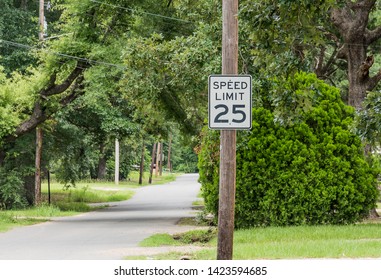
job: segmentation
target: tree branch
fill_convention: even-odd
[[[53,73],[50,80],[48,88],[41,91],[39,95],[44,96],[46,97],[59,94],[63,92],[68,89],[77,77],[81,74],[82,74],[85,69],[85,68],[78,64],[77,66],[70,74],[62,83],[57,85],[55,84],[56,78],[56,73]]]
[[[338,8],[333,8],[330,13],[330,17],[333,24],[339,29],[342,34],[346,32],[350,27],[350,22],[352,21],[353,17],[352,13],[348,7],[345,7],[340,9]]]
[[[72,88],[71,93],[69,94],[65,97],[60,100],[60,104],[61,104],[63,108],[72,102],[84,93],[84,84],[83,86],[84,76],[82,75],[80,75],[75,82],[75,83]]]
[[[368,56],[365,61],[364,60],[358,70],[358,75],[362,81],[369,78],[369,70],[372,66],[374,63],[374,56],[373,55],[369,56]]]
[[[38,100],[34,106],[33,112],[28,120],[25,121],[19,125],[13,135],[7,138],[7,142],[27,133],[28,132],[34,129],[41,123],[47,120],[48,116],[45,114],[43,112],[41,104]]]
[[[324,61],[326,48],[324,46],[320,46],[320,52],[318,56],[317,55],[316,60],[315,73],[316,73],[318,77],[322,77],[324,74],[324,70],[323,63]]]
[[[343,44],[338,50],[337,53],[337,58],[342,59],[343,59],[347,60],[348,58],[348,48],[347,46]]]
[[[377,28],[373,30],[368,30],[367,28],[365,37],[366,39],[366,44],[369,45],[373,43],[379,39],[381,38],[381,26],[378,26]]]
[[[370,11],[376,2],[376,0],[360,0],[356,2],[348,1],[347,2],[348,8],[349,6],[352,10],[359,9],[367,9],[368,13]]]
[[[379,72],[374,76],[369,79],[367,85],[367,89],[368,91],[372,91],[381,80],[381,70],[379,70]]]
[[[33,111],[29,118],[20,124],[18,126],[13,134],[5,138],[7,142],[12,142],[17,138],[33,130],[40,124],[47,120],[56,111],[49,111],[42,105],[46,96],[50,96],[56,94],[62,93],[66,90],[72,85],[71,92],[65,97],[60,100],[61,108],[67,105],[74,100],[80,95],[78,89],[82,85],[84,68],[78,68],[78,65],[70,74],[65,81],[61,84],[53,86],[47,90],[41,90],[40,95],[40,99],[35,102],[34,106]],[[51,76],[51,81],[55,80],[55,73]],[[74,80],[76,82],[73,84]]]

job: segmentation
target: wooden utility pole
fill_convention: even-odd
[[[35,166],[35,177],[34,200],[34,205],[37,205],[41,204],[41,168],[42,148],[43,136],[43,132],[41,127],[37,127],[36,130],[36,143]],[[44,39],[44,0],[40,0],[39,3],[39,39],[42,43]]]
[[[152,149],[151,162],[150,170],[150,174],[148,183],[151,184],[152,184],[152,180],[153,170],[155,163],[156,146],[156,142],[155,142]]]
[[[45,21],[44,12],[44,0],[39,0],[39,40],[42,41],[44,40],[44,25]]]
[[[141,157],[139,171],[139,183],[141,186],[143,182],[144,168],[144,163],[145,147],[145,143],[144,138],[142,142]]]
[[[160,159],[159,164],[159,175],[162,176],[163,169],[164,159],[164,143],[161,143]]]
[[[171,156],[172,142],[172,135],[170,135],[168,150],[168,152],[167,167],[169,172],[172,172]]]
[[[36,144],[35,165],[35,184],[34,201],[34,205],[40,205],[41,203],[41,166],[42,150],[43,132],[41,127],[37,127],[39,128],[36,128]]]
[[[218,260],[231,260],[233,253],[234,214],[236,179],[236,130],[221,130],[220,141],[220,171],[219,194],[218,232],[217,257]],[[222,51],[222,74],[226,74],[234,75],[238,74],[238,0],[223,0],[223,18]]]
[[[156,162],[155,173],[155,177],[158,177],[159,176],[160,164],[161,146],[161,142],[158,142],[157,147]]]
[[[117,138],[115,141],[115,184],[118,185],[119,183],[119,174],[120,158],[119,154],[120,154],[119,140]]]

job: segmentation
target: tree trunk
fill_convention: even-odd
[[[27,10],[28,4],[28,0],[21,0],[20,8],[24,10]]]
[[[6,152],[4,148],[2,146],[2,149],[0,151],[0,167],[2,166],[5,160],[6,154]]]
[[[152,179],[153,171],[155,163],[156,147],[156,142],[155,142],[152,149],[151,161],[150,170],[150,174],[148,183],[151,184],[152,184]]]
[[[362,105],[367,93],[367,87],[366,78],[369,73],[364,73],[360,70],[363,63],[366,59],[366,50],[361,46],[348,46],[348,80],[349,84],[348,101],[348,105],[353,106],[357,110],[361,110],[363,106]]]
[[[349,1],[341,8],[332,9],[330,17],[333,24],[339,32],[343,43],[339,56],[346,60],[348,64],[348,79],[349,83],[348,104],[352,106],[357,110],[362,110],[362,104],[368,92],[374,89],[377,84],[381,79],[381,71],[376,75],[370,78],[369,70],[373,65],[375,59],[367,54],[369,45],[376,42],[381,36],[381,27],[371,30],[368,29],[369,15],[375,5],[376,0],[359,0],[354,2]]]
[[[340,8],[336,8],[332,9],[330,17],[333,24],[338,30],[343,41],[343,45],[340,53],[340,57],[346,60],[348,64],[348,79],[349,83],[348,104],[352,106],[358,111],[363,110],[363,102],[366,97],[368,92],[373,90],[377,85],[381,79],[381,69],[375,76],[371,77],[369,71],[374,63],[374,59],[373,55],[368,55],[368,47],[381,38],[381,25],[372,30],[368,30],[369,20],[369,16],[376,4],[377,0],[358,0],[353,2],[348,0],[344,6]],[[379,216],[374,209],[369,216]],[[365,148],[364,153],[366,154],[369,146]]]
[[[102,180],[105,178],[106,174],[106,168],[107,158],[105,152],[105,144],[101,142],[99,150],[100,153],[98,163],[98,171],[97,178],[98,180]]]
[[[28,175],[23,178],[24,184],[25,193],[28,204],[29,205],[33,205],[35,201],[35,176],[33,175]]]

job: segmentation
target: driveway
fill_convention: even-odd
[[[0,233],[0,259],[7,260],[113,260],[121,259],[136,249],[139,242],[152,234],[163,232],[175,232],[185,230],[180,226],[176,225],[177,221],[183,217],[195,216],[192,210],[192,202],[196,200],[200,187],[197,181],[199,174],[187,174],[178,177],[176,181],[167,184],[144,187],[137,190],[133,198],[127,201],[115,203],[110,203],[110,207],[72,217],[57,218],[45,223],[17,228],[5,233]]]

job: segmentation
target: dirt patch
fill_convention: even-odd
[[[217,236],[217,229],[215,228],[211,228],[207,229],[203,229],[193,230],[187,232],[175,234],[172,235],[172,238],[181,242],[181,243],[190,244],[205,244]]]

